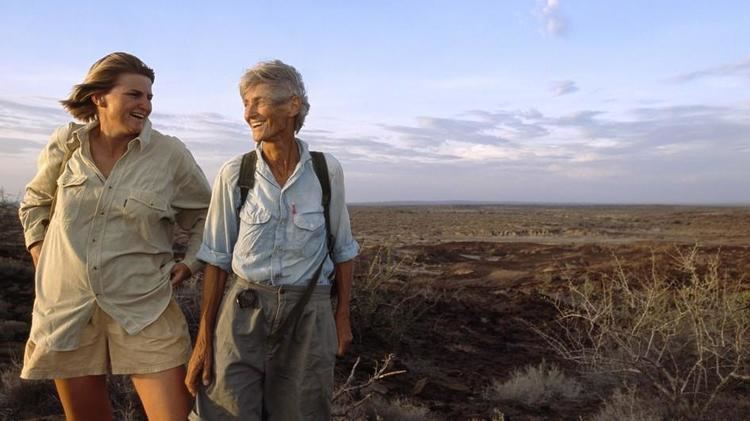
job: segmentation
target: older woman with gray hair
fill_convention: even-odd
[[[204,280],[200,325],[186,380],[187,387],[197,397],[191,419],[296,420],[329,420],[335,355],[344,353],[352,341],[349,312],[353,259],[358,254],[358,245],[352,236],[345,200],[343,172],[340,163],[329,154],[310,151],[306,142],[294,137],[303,125],[309,105],[301,75],[291,66],[276,60],[260,63],[246,72],[240,83],[240,93],[244,106],[244,117],[255,141],[253,150],[225,163],[216,178],[198,258],[207,263]],[[336,286],[337,306],[334,315],[330,297],[334,281]]]

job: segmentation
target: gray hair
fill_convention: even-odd
[[[292,66],[286,64],[279,60],[272,60],[270,61],[262,61],[246,71],[241,78],[239,85],[240,95],[244,97],[247,90],[252,87],[261,84],[268,84],[276,88],[280,88],[285,90],[289,97],[293,96],[297,96],[300,100],[300,108],[299,112],[295,118],[295,132],[299,132],[309,111],[310,106],[301,74]],[[274,100],[286,100],[288,97],[280,97],[274,98]]]

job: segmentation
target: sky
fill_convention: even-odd
[[[312,107],[300,135],[313,149],[332,153],[345,167],[347,202],[416,201],[452,201],[572,203],[750,204],[750,1],[611,0],[399,1],[131,1],[127,2],[3,0],[0,4],[0,183],[5,195],[17,198],[36,170],[36,157],[54,129],[73,119],[58,104],[85,75],[92,62],[113,51],[132,52],[155,70],[153,128],[183,140],[212,182],[223,162],[250,149],[253,141],[244,119],[237,85],[242,72],[261,60],[280,59],[301,71]]]

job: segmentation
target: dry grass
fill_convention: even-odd
[[[500,401],[511,401],[520,402],[530,406],[546,405],[554,400],[561,399],[571,400],[579,397],[583,389],[580,383],[574,379],[568,377],[554,364],[549,364],[543,361],[537,365],[530,365],[522,369],[514,371],[508,380],[503,382],[495,381],[488,389],[486,393],[488,399]]]
[[[605,401],[600,411],[592,417],[592,421],[660,421],[665,420],[664,411],[657,402],[647,400],[639,396],[635,388],[616,389],[613,394]]]
[[[428,408],[410,400],[402,398],[398,398],[391,400],[387,400],[380,398],[376,398],[371,400],[367,411],[368,419],[372,420],[395,421],[427,421],[436,419],[431,413]]]
[[[0,419],[8,420],[23,419],[34,417],[58,415],[62,413],[62,409],[58,399],[53,383],[49,381],[20,380],[21,363],[15,359],[11,364],[0,372]]]
[[[569,282],[567,294],[557,301],[558,317],[554,325],[535,329],[560,356],[578,364],[587,371],[613,373],[623,381],[635,383],[655,392],[669,409],[671,418],[706,417],[714,400],[732,383],[749,380],[748,371],[750,360],[750,313],[742,279],[722,272],[719,255],[702,256],[697,247],[689,250],[676,250],[671,257],[671,265],[663,267],[654,262],[649,275],[645,277],[626,271],[620,261],[614,273],[603,276],[599,282],[586,279],[583,283]]]
[[[440,293],[427,286],[421,285],[414,285],[404,280],[413,261],[397,257],[391,248],[379,248],[367,262],[367,270],[357,274],[353,286],[351,308],[355,338],[363,338],[368,335],[382,339],[387,344],[395,348],[407,332],[414,328],[415,324],[439,298]]]

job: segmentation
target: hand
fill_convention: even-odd
[[[177,287],[184,281],[188,279],[192,276],[192,272],[186,264],[182,263],[176,263],[171,270],[171,282],[173,287]]]
[[[187,372],[185,380],[185,384],[191,395],[195,396],[198,390],[198,385],[199,377],[202,382],[203,386],[208,386],[211,382],[211,376],[213,357],[213,347],[212,340],[205,337],[209,336],[202,331],[199,331],[193,351],[187,367]]]
[[[36,268],[40,257],[43,241],[40,241],[35,243],[29,248],[29,252],[31,255],[34,267]]]
[[[335,318],[338,342],[338,347],[336,355],[339,357],[343,356],[349,348],[352,342],[353,336],[352,337],[350,318],[348,313],[338,313],[337,311]]]

